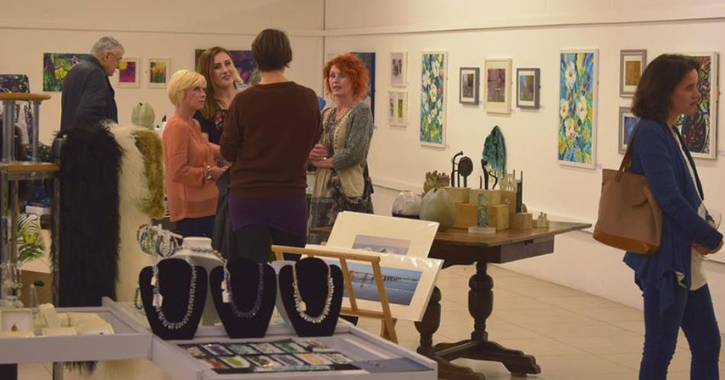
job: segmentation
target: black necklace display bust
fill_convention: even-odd
[[[165,340],[188,340],[194,337],[204,310],[207,291],[207,273],[203,267],[192,266],[183,259],[163,259],[155,266],[146,267],[139,273],[139,284],[144,310],[152,331],[156,335]]]
[[[218,266],[211,271],[210,278],[211,294],[218,314],[227,333],[230,338],[255,338],[264,337],[272,317],[277,295],[277,281],[274,269],[268,265],[244,258],[237,258],[229,261],[223,266]]]
[[[326,336],[333,335],[339,316],[343,293],[343,277],[341,269],[336,265],[328,266],[323,260],[316,258],[305,258],[294,264],[282,267],[279,271],[279,285],[280,299],[286,313],[287,319],[299,337]]]

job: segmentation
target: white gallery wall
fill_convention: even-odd
[[[132,107],[139,102],[148,102],[153,106],[159,123],[163,115],[170,115],[174,110],[168,98],[166,89],[148,88],[145,80],[149,67],[148,58],[170,58],[170,74],[180,69],[194,69],[194,49],[202,49],[217,45],[233,50],[250,50],[255,35],[264,28],[272,27],[286,30],[290,36],[294,58],[287,72],[287,77],[322,94],[323,16],[323,0],[284,0],[277,1],[255,0],[220,0],[208,5],[189,0],[129,1],[122,3],[106,0],[76,0],[68,2],[50,2],[42,0],[31,0],[23,2],[4,2],[0,17],[0,74],[28,74],[31,92],[43,92],[42,81],[43,53],[88,53],[95,40],[105,35],[112,35],[126,47],[124,57],[140,59],[140,88],[116,88],[120,124],[130,124]],[[41,142],[50,143],[54,132],[59,129],[61,92],[50,92],[52,99],[43,103],[40,110]],[[113,77],[110,82],[116,87]]]
[[[504,3],[492,1],[370,1],[362,3],[345,0],[327,1],[325,54],[349,51],[377,53],[376,78],[376,127],[368,160],[376,191],[374,196],[376,213],[388,215],[398,189],[421,190],[425,172],[434,170],[450,172],[452,156],[461,150],[473,159],[475,170],[468,182],[477,188],[484,139],[495,125],[500,127],[506,140],[507,170],[524,171],[524,201],[530,209],[548,212],[552,219],[593,223],[596,219],[602,168],[617,168],[623,156],[618,153],[618,108],[630,105],[632,99],[619,97],[619,51],[626,49],[646,49],[650,61],[664,52],[725,52],[725,41],[718,37],[725,33],[725,1],[619,1],[529,0]],[[632,271],[622,263],[622,252],[597,244],[589,232],[575,232],[556,237],[555,254],[506,264],[508,268],[641,308],[641,295],[633,281]],[[596,170],[562,166],[557,161],[559,54],[562,49],[599,49],[599,80],[596,143]],[[482,104],[473,106],[459,104],[459,67],[483,67],[485,59],[511,58],[514,68],[541,68],[541,109],[530,111],[514,107],[510,115],[487,114]],[[446,147],[438,149],[419,145],[421,53],[426,51],[444,51],[448,52],[447,116]],[[408,127],[389,127],[387,117],[388,90],[400,90],[390,86],[390,54],[394,51],[408,51]],[[697,160],[708,206],[725,212],[725,156],[715,160]],[[725,319],[725,286],[725,264],[707,262],[706,268],[719,319]],[[723,132],[717,134],[720,153],[725,149]],[[725,109],[721,103],[718,108],[721,114]],[[484,96],[482,84],[479,97]]]

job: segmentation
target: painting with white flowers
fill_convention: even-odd
[[[558,159],[560,164],[594,169],[596,162],[596,137],[598,50],[567,50],[560,53],[560,80],[558,142]]]
[[[422,145],[441,147],[445,147],[446,119],[446,92],[447,70],[447,54],[444,52],[427,52],[422,54],[422,76],[421,99],[420,122],[420,135],[419,140]]]

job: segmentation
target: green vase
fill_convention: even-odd
[[[438,222],[440,224],[438,231],[444,231],[450,228],[455,222],[457,215],[455,204],[448,192],[441,188],[436,188],[429,191],[424,197],[421,204],[420,215],[420,219]]]

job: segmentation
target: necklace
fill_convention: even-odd
[[[332,300],[334,293],[334,283],[331,274],[330,266],[327,266],[327,294],[322,312],[317,317],[313,317],[307,314],[306,304],[302,299],[299,289],[298,282],[298,278],[296,270],[296,265],[293,265],[293,292],[295,305],[295,309],[303,320],[314,324],[318,324],[324,321],[329,314]]]
[[[250,319],[254,317],[260,310],[264,293],[264,264],[257,263],[259,268],[257,294],[253,307],[248,311],[241,311],[235,303],[230,278],[231,276],[227,266],[228,261],[224,266],[224,280],[221,285],[222,291],[222,298],[224,303],[229,303],[233,314],[238,318]]]
[[[153,288],[153,305],[156,311],[158,317],[164,327],[171,330],[178,330],[184,327],[189,321],[194,309],[194,303],[196,287],[197,273],[194,267],[191,265],[191,277],[189,287],[189,298],[186,312],[181,321],[177,322],[172,322],[168,321],[162,309],[163,297],[160,292],[159,277],[159,271],[157,265],[152,266],[153,272],[153,276],[151,281],[151,285]]]
[[[196,253],[203,253],[210,254],[214,252],[214,248],[194,247],[182,246],[181,249],[184,249],[189,250]]]

